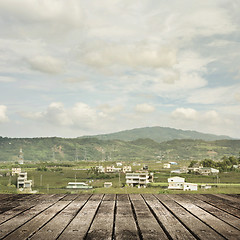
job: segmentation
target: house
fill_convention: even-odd
[[[206,189],[211,189],[211,185],[203,184],[201,185],[201,189],[208,190]]]
[[[178,174],[187,173],[188,171],[187,167],[182,167],[182,168],[170,171],[172,172],[170,173],[177,173]]]
[[[203,167],[201,168],[199,168],[198,172],[202,175],[215,175],[219,173],[219,170],[213,168]]]
[[[164,163],[166,164],[163,164],[163,168],[166,169],[168,169],[172,166],[168,163]]]
[[[188,172],[193,173],[197,173],[201,175],[216,175],[220,172],[218,171],[220,170],[208,167],[198,166],[200,167],[194,167],[188,168]]]
[[[139,171],[141,172],[130,173],[126,173],[126,183],[128,186],[135,187],[135,186],[140,187],[146,187],[148,183],[153,182],[153,173],[150,173],[149,175],[148,171]]]
[[[121,172],[121,168],[116,168],[113,166],[107,166],[106,169],[106,171],[104,172],[108,173],[112,173]]]
[[[17,175],[19,175],[21,172],[21,168],[12,168],[12,176]]]
[[[116,165],[117,166],[122,166],[122,163],[121,162],[117,162]]]
[[[123,173],[130,172],[132,172],[132,170],[131,166],[124,166],[123,169]]]
[[[174,177],[168,178],[168,182],[169,184],[168,189],[175,190],[182,190],[186,191],[187,190],[191,190],[193,191],[198,189],[198,185],[193,183],[187,183],[185,182],[185,178],[179,177],[178,176]]]
[[[184,183],[183,185],[183,189],[184,191],[188,190],[193,191],[197,191],[198,189],[198,184],[190,183]]]
[[[18,179],[17,177],[17,188],[25,191],[32,191],[31,186],[32,188],[32,180],[28,180],[27,177],[27,172],[21,172],[19,175]]]
[[[177,177],[168,178],[168,182],[169,184],[168,189],[178,189],[182,190],[183,189],[183,185],[185,181],[185,178],[179,177],[175,176]]]
[[[87,185],[89,184],[87,184],[83,182],[69,182],[66,188],[71,189],[91,189],[94,187]]]
[[[98,166],[96,167],[98,171],[98,173],[105,173],[105,168],[102,166]]]
[[[109,188],[112,187],[112,182],[105,182],[104,185],[105,188]]]

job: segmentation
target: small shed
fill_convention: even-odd
[[[183,186],[183,190],[186,191],[186,190],[189,191],[187,190],[193,191],[197,191],[198,189],[198,184],[190,183],[184,183]]]
[[[109,188],[112,187],[112,182],[105,182],[104,185],[105,188]]]

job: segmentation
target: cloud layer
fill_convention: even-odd
[[[0,2],[0,84],[1,88],[0,101],[0,130],[4,136],[29,136],[54,134],[68,137],[91,133],[112,132],[129,128],[155,125],[197,130],[219,134],[226,134],[236,137],[240,137],[237,125],[240,119],[240,87],[239,83],[240,75],[239,64],[240,60],[239,45],[240,36],[239,32],[240,24],[239,9],[240,5],[238,1],[218,0],[195,2],[187,0],[169,2],[152,0],[139,1],[117,0],[88,1],[78,0],[41,0],[9,0]],[[28,130],[21,132],[20,127]]]

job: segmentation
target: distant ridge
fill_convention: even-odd
[[[223,139],[229,140],[233,139],[232,138],[228,136],[202,133],[196,131],[186,130],[177,129],[165,127],[161,127],[158,126],[154,127],[137,128],[130,130],[126,130],[114,133],[107,134],[103,134],[91,136],[83,136],[85,139],[85,137],[92,138],[92,137],[97,138],[100,140],[114,140],[133,141],[138,139],[147,138],[148,138],[160,143],[165,141],[169,141],[177,139],[179,140],[182,139],[194,139],[194,140],[198,139],[206,141],[225,140]]]

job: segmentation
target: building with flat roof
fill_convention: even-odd
[[[126,183],[128,186],[135,187],[135,186],[140,187],[147,187],[147,184],[153,182],[153,173],[150,173],[150,174],[146,171],[139,171],[141,172],[130,173],[126,173]]]
[[[168,178],[168,185],[169,183],[168,189],[173,190],[182,190],[186,191],[187,190],[191,190],[193,191],[198,189],[198,185],[194,183],[187,183],[185,182],[185,178],[179,177],[178,176],[174,177]]]
[[[17,175],[19,175],[21,172],[21,168],[12,168],[12,176]]]
[[[87,184],[83,182],[69,182],[66,188],[71,189],[91,189],[94,187],[87,185],[89,184]]]
[[[20,189],[24,191],[32,191],[32,180],[28,180],[27,177],[27,172],[21,172],[18,177],[17,180],[17,187],[20,191]]]
[[[123,173],[132,172],[132,167],[130,166],[123,166]]]

